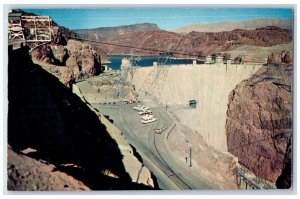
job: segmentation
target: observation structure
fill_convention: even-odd
[[[24,15],[20,12],[10,12],[8,15],[8,35],[9,45],[13,45],[14,47],[21,46],[26,44],[32,49],[38,46],[52,41],[52,19],[48,16],[42,16]]]

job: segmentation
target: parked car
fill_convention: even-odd
[[[154,118],[154,115],[150,114],[146,114],[146,115],[141,116],[141,119],[146,120]]]
[[[147,110],[143,110],[137,113],[140,115],[153,114],[151,110],[149,109]]]
[[[150,108],[143,105],[144,106],[138,106],[134,107],[135,110],[140,111],[146,111],[150,109]]]
[[[154,132],[158,134],[160,134],[164,132],[167,128],[166,127],[162,127],[160,128],[154,129]]]
[[[158,119],[156,118],[152,117],[154,118],[143,120],[142,118],[141,123],[146,124],[153,122],[154,122]]]
[[[122,100],[123,105],[124,104],[128,104],[130,102],[127,100]]]

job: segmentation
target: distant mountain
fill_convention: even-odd
[[[155,30],[160,30],[160,28],[155,24],[147,23],[143,23],[141,24],[137,24],[121,26],[111,27],[103,27],[91,29],[78,29],[72,30],[75,32],[82,38],[85,39],[97,40],[116,36],[134,32],[145,32]]]
[[[292,27],[292,20],[289,20],[277,18],[255,18],[257,19],[252,19],[247,21],[241,22],[223,22],[219,23],[199,24],[194,24],[183,26],[172,31],[174,32],[184,34],[186,34],[193,31],[202,32],[215,32],[230,31],[235,29],[254,30],[257,28],[260,28],[268,26],[274,26],[279,27],[285,29],[291,29]]]
[[[109,54],[131,54],[152,55],[158,53],[154,51],[144,50],[147,48],[166,51],[175,51],[179,53],[199,55],[199,54],[206,55],[217,52],[229,51],[244,45],[249,45],[265,47],[269,47],[274,45],[290,43],[292,40],[292,31],[272,26],[269,27],[259,28],[252,30],[248,30],[236,29],[232,31],[217,32],[213,33],[190,32],[189,34],[183,35],[177,33],[161,30],[156,30],[145,32],[134,32],[107,38],[103,40],[108,43],[121,44],[131,46],[139,47],[144,49],[137,49],[112,45],[93,44],[104,50]]]

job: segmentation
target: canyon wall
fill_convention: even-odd
[[[226,127],[228,150],[239,158],[239,161],[257,175],[275,183],[281,175],[278,184],[279,188],[283,187],[288,188],[291,186],[291,161],[292,117],[292,67],[271,66],[261,68],[254,76],[238,84],[230,94],[229,99],[229,103],[227,112]],[[290,165],[288,170],[288,164]],[[289,180],[289,183],[285,182]]]

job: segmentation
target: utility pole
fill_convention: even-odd
[[[192,148],[190,146],[190,167],[192,167]]]
[[[167,100],[166,102],[166,112],[167,110]]]

